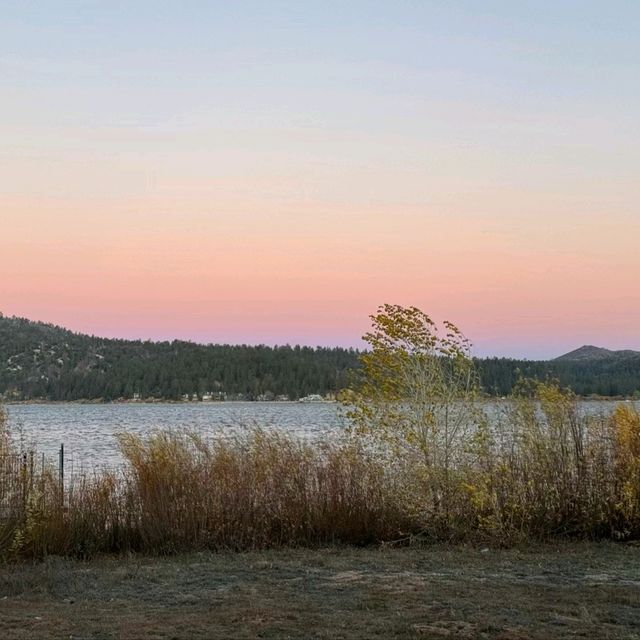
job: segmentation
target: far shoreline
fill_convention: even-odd
[[[66,404],[89,405],[108,405],[112,404],[133,405],[158,404],[185,405],[218,405],[248,403],[281,405],[296,404],[314,405],[339,404],[337,400],[308,401],[292,400],[256,400],[244,399],[205,401],[158,399],[130,400],[124,399],[109,400],[97,399],[57,400],[32,399],[27,400],[0,400],[0,404],[7,406],[24,405],[55,405]]]
[[[19,400],[0,400],[0,404],[7,406],[34,405],[66,405],[70,404],[79,405],[141,405],[156,404],[179,405],[205,405],[209,406],[214,405],[244,404],[248,403],[276,405],[304,404],[309,405],[341,404],[337,399],[331,399],[316,401],[286,400],[269,400],[247,399],[219,400],[212,401],[206,400],[178,400],[150,398],[142,400],[117,399],[113,400],[93,399],[58,400],[37,399]],[[575,396],[581,402],[640,402],[640,398],[629,396]],[[484,403],[489,402],[502,402],[507,401],[509,397],[484,397],[479,400]]]

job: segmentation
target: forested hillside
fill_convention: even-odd
[[[51,325],[19,318],[0,316],[0,396],[6,400],[46,399],[51,400],[181,399],[185,397],[209,400],[298,398],[310,394],[333,394],[346,386],[350,369],[358,367],[358,352],[352,349],[332,348],[202,345],[184,341],[156,342],[106,339],[79,334]],[[631,396],[640,392],[640,357],[632,353],[613,357],[571,360],[533,361],[493,358],[477,360],[484,391],[492,395],[507,395],[519,377],[556,378],[580,395]]]
[[[564,386],[570,387],[577,394],[583,396],[611,396],[640,397],[640,355],[625,357],[598,358],[591,360],[569,360],[559,359],[548,361],[533,361],[498,358],[488,358],[477,361],[484,389],[492,395],[503,396],[508,395],[519,378],[524,377],[539,379],[557,379]]]
[[[40,398],[54,400],[141,398],[180,399],[185,395],[217,399],[270,399],[286,395],[292,400],[312,393],[326,395],[345,387],[347,371],[358,363],[355,350],[332,348],[202,345],[184,341],[152,342],[105,339],[77,334],[55,326],[23,319],[0,317],[0,393],[7,399],[27,399]]]

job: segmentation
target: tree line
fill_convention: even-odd
[[[182,341],[159,342],[107,339],[75,333],[53,325],[12,317],[0,317],[0,396],[6,400],[40,399],[53,401],[138,399],[179,400],[187,398],[219,400],[296,399],[311,394],[334,395],[347,386],[353,371],[359,369],[361,353],[354,349],[295,346],[203,345]],[[532,361],[501,358],[476,359],[483,391],[494,396],[508,395],[519,378],[557,379],[580,395],[631,396],[640,392],[640,357],[573,362],[567,361]]]
[[[483,389],[488,394],[496,396],[506,396],[511,393],[516,383],[522,378],[529,378],[542,381],[557,380],[561,386],[570,388],[578,395],[586,397],[591,396],[614,397],[640,397],[640,356],[631,356],[575,361],[563,360],[537,361],[519,360],[503,358],[488,358],[476,360]]]

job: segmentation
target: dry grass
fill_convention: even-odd
[[[469,496],[472,521],[478,529],[500,542],[546,539],[558,536],[625,539],[640,534],[640,454],[640,413],[629,405],[620,404],[610,417],[590,416],[583,413],[575,396],[553,385],[536,383],[531,394],[514,398],[508,403],[502,426],[492,435],[486,433],[471,448],[472,456],[464,471],[463,486]],[[630,442],[636,443],[636,453],[630,453]]]
[[[181,549],[241,549],[288,545],[313,545],[335,542],[364,544],[397,536],[410,525],[395,498],[393,483],[379,463],[354,446],[306,444],[280,434],[255,431],[242,439],[206,441],[193,434],[158,433],[145,440],[127,434],[120,438],[122,450],[130,465],[127,494],[136,517],[141,547],[169,551]]]
[[[158,432],[144,439],[126,434],[120,437],[121,448],[128,464],[124,471],[77,478],[62,493],[53,473],[46,471],[27,484],[27,496],[11,503],[11,516],[2,520],[2,537],[5,556],[39,557],[51,554],[86,556],[99,552],[134,551],[149,553],[170,553],[187,550],[241,550],[281,546],[313,546],[336,543],[361,545],[396,538],[416,528],[403,511],[394,480],[374,457],[366,454],[355,443],[310,445],[279,434],[255,431],[241,438],[206,441],[191,433]]]
[[[640,627],[640,549],[628,544],[605,542],[543,545],[517,549],[486,549],[462,546],[417,545],[399,549],[339,547],[256,551],[245,553],[204,552],[163,557],[119,556],[98,557],[89,562],[51,557],[43,562],[0,565],[0,637],[15,640],[74,638],[161,640],[231,638],[376,638],[381,639],[438,638],[514,640],[583,639],[637,640]]]
[[[483,541],[499,546],[560,537],[630,539],[640,536],[640,414],[628,405],[620,405],[611,418],[590,418],[582,414],[574,396],[552,385],[535,385],[511,399],[501,419],[482,425],[471,438],[457,444],[456,465],[448,469],[421,465],[397,452],[379,451],[357,438],[334,443],[308,444],[280,434],[257,431],[232,440],[205,440],[191,433],[156,433],[146,438],[122,435],[119,442],[128,465],[121,473],[83,476],[63,489],[54,471],[22,463],[4,465],[0,470],[0,551],[4,557],[41,557],[53,554],[87,556],[102,552],[170,553],[193,550],[242,550],[286,546],[314,546],[338,543],[357,545],[403,540],[417,536],[436,541]],[[7,461],[14,454],[4,427],[0,448]]]

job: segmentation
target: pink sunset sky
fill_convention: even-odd
[[[474,341],[476,354],[538,358],[554,356],[586,343],[613,348],[640,348],[640,82],[639,7],[629,3],[605,10],[601,3],[583,3],[579,14],[555,6],[547,15],[499,3],[453,3],[449,9],[425,3],[350,3],[349,9],[310,3],[169,3],[160,10],[142,1],[134,9],[109,3],[85,3],[54,11],[11,4],[0,28],[0,311],[103,336],[213,342],[360,346],[370,313],[384,302],[418,306],[437,319],[452,319]]]

